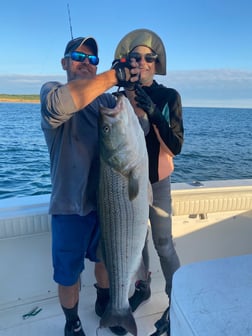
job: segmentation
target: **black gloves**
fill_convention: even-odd
[[[142,88],[141,86],[137,85],[135,91],[136,94],[135,99],[137,103],[136,105],[140,108],[142,108],[146,113],[150,122],[158,126],[163,120],[164,117],[162,116],[161,112],[152,101],[151,99]]]
[[[116,76],[118,81],[117,86],[126,88],[128,90],[134,90],[136,82],[131,82],[130,79],[135,75],[131,75],[130,70],[131,69],[133,68],[130,63],[126,58],[123,58],[119,59],[115,59],[112,64],[112,70],[113,68],[116,72]]]

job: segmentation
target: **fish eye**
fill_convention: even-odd
[[[108,133],[110,130],[110,128],[107,124],[103,126],[103,131],[104,133]]]

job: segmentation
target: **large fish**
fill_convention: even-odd
[[[121,326],[133,335],[137,336],[137,326],[128,301],[128,296],[132,278],[138,268],[140,263],[147,230],[149,210],[150,192],[148,174],[148,159],[144,135],[136,115],[128,100],[123,96],[119,96],[115,109],[110,109],[102,107],[100,111],[100,123],[99,127],[100,145],[100,172],[99,195],[99,215],[101,227],[101,241],[104,260],[109,275],[110,287],[110,302],[100,321],[100,327],[106,327]]]

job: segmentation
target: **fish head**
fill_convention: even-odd
[[[100,107],[99,130],[99,134],[100,156],[104,162],[117,171],[128,176],[142,158],[141,148],[146,145],[140,142],[145,141],[142,129],[131,105],[127,98],[124,96],[119,96],[115,108],[112,109],[104,107]]]

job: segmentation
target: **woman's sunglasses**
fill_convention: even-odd
[[[158,57],[158,55],[154,53],[151,53],[141,54],[137,52],[130,52],[132,53],[128,54],[128,58],[131,59],[131,58],[135,58],[136,62],[140,62],[143,57],[144,59],[147,63],[151,63],[156,62],[156,61]]]
[[[80,62],[84,62],[85,59],[88,58],[90,64],[94,65],[98,65],[99,61],[99,60],[98,56],[93,55],[89,55],[79,51],[73,51],[73,52],[66,54],[65,57],[70,57],[73,61]]]

